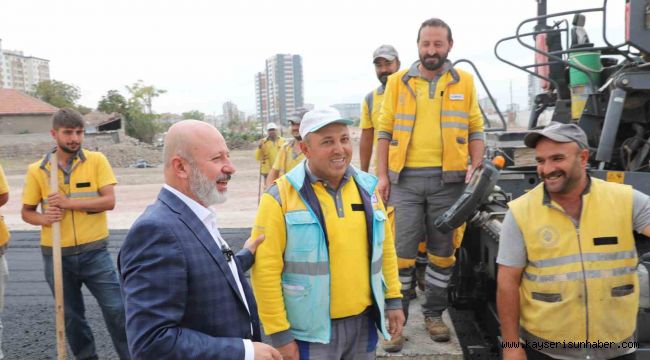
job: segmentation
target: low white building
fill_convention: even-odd
[[[44,59],[31,56],[25,56],[22,51],[3,50],[0,38],[0,88],[16,89],[28,93],[33,93],[37,84],[42,81],[50,80],[49,64],[49,60]]]

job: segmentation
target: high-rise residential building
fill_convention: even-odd
[[[238,109],[237,105],[230,101],[226,101],[222,106],[223,112],[223,116],[224,124],[230,123],[232,121],[236,119],[240,121],[245,121],[245,114]]]
[[[256,89],[256,106],[257,116],[265,122],[274,122],[282,124],[288,124],[287,119],[296,113],[297,109],[302,107],[304,102],[302,60],[300,55],[284,54],[276,54],[266,60],[266,64],[264,73],[257,73],[255,77]]]
[[[268,89],[266,72],[258,72],[255,76],[256,105],[256,112],[258,119],[268,122],[268,108]]]
[[[49,69],[49,60],[44,59],[31,56],[25,56],[22,51],[3,50],[1,46],[1,39],[0,42],[0,88],[10,88],[20,90],[27,93],[32,93],[35,89],[36,85],[41,81],[50,80]]]

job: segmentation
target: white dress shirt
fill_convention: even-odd
[[[216,215],[213,210],[202,205],[181,192],[166,184],[163,185],[164,188],[172,193],[185,203],[202,222],[216,243],[219,249],[222,249],[224,246],[229,249],[231,248],[221,236],[218,228]],[[232,259],[227,263],[236,282],[238,290],[243,300],[247,310],[250,315],[250,310],[243,289],[241,281],[239,277],[235,261]],[[243,339],[245,350],[245,360],[254,360],[254,350],[251,339]],[[252,323],[251,325],[251,332],[253,332]]]

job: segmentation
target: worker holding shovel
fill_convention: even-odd
[[[129,359],[125,330],[124,308],[114,264],[107,249],[108,233],[106,211],[114,209],[115,204],[114,187],[116,180],[110,165],[103,154],[83,149],[81,145],[84,137],[84,120],[77,111],[63,108],[53,114],[51,134],[57,145],[41,159],[29,166],[24,185],[22,216],[23,220],[33,225],[42,226],[41,237],[41,248],[44,261],[45,277],[53,293],[61,282],[64,302],[57,299],[57,308],[63,307],[65,315],[65,334],[75,359],[97,359],[96,347],[92,333],[84,314],[85,309],[81,287],[84,283],[96,299],[101,309],[109,332],[120,359]],[[56,269],[59,258],[63,276],[57,276]],[[57,168],[55,180],[49,173]],[[59,354],[66,349],[59,344]],[[56,245],[60,239],[60,255]],[[60,234],[55,234],[56,227],[60,227]],[[36,211],[40,203],[42,212]],[[62,336],[57,336],[60,344]]]

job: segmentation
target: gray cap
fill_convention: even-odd
[[[550,124],[540,131],[534,131],[527,134],[524,138],[524,142],[527,147],[534,148],[541,137],[545,137],[553,141],[561,143],[576,142],[580,148],[588,148],[588,143],[586,134],[577,124],[566,124],[555,122],[551,122]]]
[[[398,53],[394,47],[390,45],[382,45],[374,51],[373,56],[373,62],[374,62],[379,58],[383,58],[389,61],[392,61],[398,58]]]

